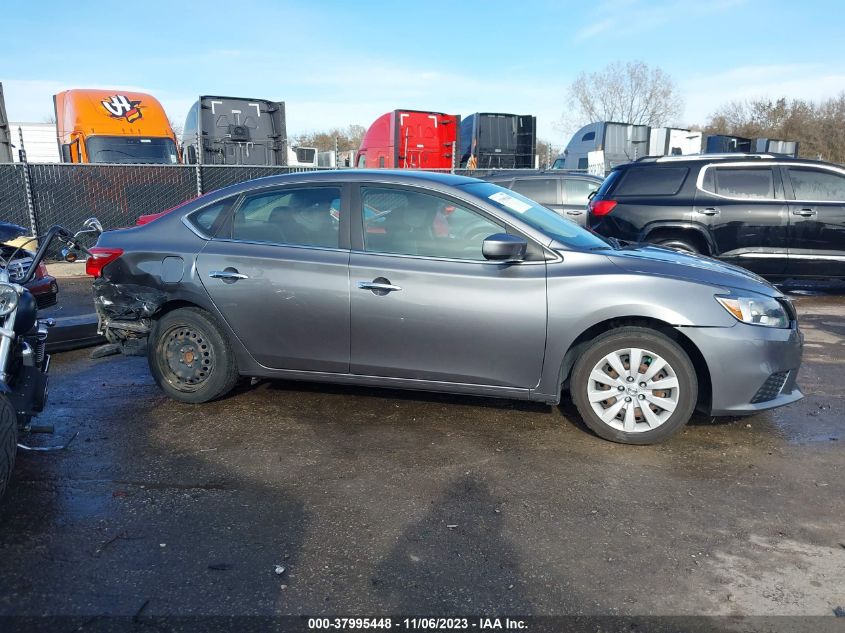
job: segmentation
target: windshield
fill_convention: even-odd
[[[160,164],[177,164],[177,149],[174,141],[168,138],[156,138],[109,136],[96,136],[87,138],[86,145],[90,163],[127,163]]]
[[[522,221],[574,250],[595,250],[612,248],[609,242],[597,235],[560,216],[553,211],[515,192],[490,183],[480,182],[460,186],[460,188],[489,203],[511,216]]]

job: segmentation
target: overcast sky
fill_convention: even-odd
[[[563,145],[571,132],[560,128],[559,121],[566,108],[566,88],[580,72],[597,70],[611,62],[638,60],[661,67],[675,78],[687,105],[680,124],[704,123],[709,113],[731,99],[761,96],[820,99],[845,90],[845,2],[834,0],[639,0],[483,2],[294,2],[268,1],[206,2],[146,0],[126,3],[6,0],[0,70],[10,121],[43,121],[52,114],[52,95],[63,89],[92,87],[134,89],[157,96],[173,121],[182,122],[189,107],[200,93],[285,100],[289,134],[352,124],[368,125],[381,113],[398,108],[444,111],[464,116],[480,110],[537,115],[540,136]]]

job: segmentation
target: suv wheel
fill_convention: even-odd
[[[586,425],[600,437],[616,442],[632,444],[651,444],[666,440],[689,421],[697,402],[697,377],[688,356],[680,346],[668,337],[654,330],[641,327],[621,327],[597,337],[574,365],[570,389],[573,400]]]
[[[690,241],[684,239],[670,238],[665,239],[660,239],[654,242],[655,244],[693,254],[700,254],[701,252],[699,248]]]
[[[151,333],[148,348],[148,361],[153,376],[160,387],[171,397],[179,401],[189,403],[202,403],[222,397],[234,387],[239,377],[233,351],[224,331],[208,313],[198,308],[180,308],[166,314],[156,322]]]

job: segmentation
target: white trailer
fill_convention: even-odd
[[[662,127],[662,128],[651,128],[648,155],[653,156],[665,156],[699,154],[702,149],[702,133],[680,128]]]
[[[31,163],[56,163],[61,162],[58,147],[56,125],[49,123],[9,122],[9,129],[13,151],[13,158],[14,162],[20,162],[21,133],[23,137],[23,148],[26,153],[26,160]]]

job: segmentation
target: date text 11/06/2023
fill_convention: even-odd
[[[346,618],[336,617],[334,618],[309,618],[307,624],[308,630],[389,630],[396,629],[433,631],[450,630],[523,630],[529,628],[524,620],[507,618],[489,617],[465,618],[420,617],[406,618],[352,617]]]

